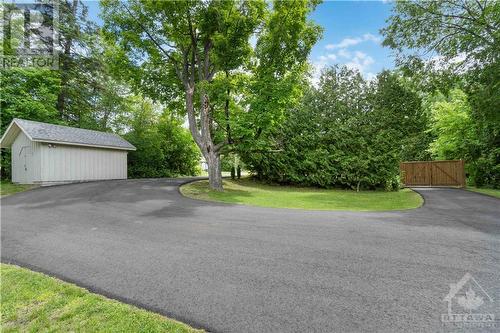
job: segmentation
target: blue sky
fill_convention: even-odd
[[[332,64],[343,64],[361,71],[368,79],[383,69],[390,69],[394,67],[394,61],[390,50],[381,46],[382,38],[379,34],[379,30],[386,25],[385,20],[389,17],[392,6],[392,2],[384,1],[326,1],[317,7],[311,18],[323,27],[324,31],[322,39],[316,44],[311,53],[310,60],[317,70]]]
[[[317,7],[310,17],[324,28],[323,38],[314,46],[309,59],[316,69],[316,78],[323,67],[335,64],[343,64],[361,71],[365,77],[370,78],[383,69],[390,69],[394,67],[394,62],[390,50],[381,46],[382,38],[379,34],[379,30],[385,26],[385,21],[389,16],[393,4],[389,1],[325,1]],[[98,19],[99,7],[98,1],[84,1],[89,9],[89,16],[100,24],[102,20]]]

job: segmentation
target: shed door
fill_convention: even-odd
[[[31,146],[23,146],[20,151],[19,154],[20,160],[22,164],[19,171],[21,178],[24,182],[30,182],[31,180],[32,166],[32,150]]]

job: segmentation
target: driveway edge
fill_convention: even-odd
[[[138,308],[152,312],[188,325],[195,329],[203,330],[207,333],[214,333],[214,331],[195,321],[181,316],[178,316],[171,312],[162,310],[153,306],[150,306],[140,302],[135,301],[131,299],[117,295],[81,282],[61,274],[54,273],[34,265],[23,263],[15,260],[2,257],[0,261],[3,264],[15,265],[24,268],[37,272],[45,274],[49,276],[85,289],[92,293],[100,295],[110,299],[134,306]]]

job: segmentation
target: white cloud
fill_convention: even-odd
[[[447,68],[451,65],[462,65],[462,70],[466,70],[470,65],[471,64],[464,64],[464,63],[467,59],[467,54],[463,52],[450,59],[447,58],[443,56],[437,55],[430,57],[426,62],[435,70],[442,70]]]
[[[317,58],[317,61],[313,62],[312,65],[313,67],[311,81],[314,86],[318,86],[321,74],[322,71],[328,66],[333,64],[337,62],[338,57],[339,56],[333,53],[329,53],[331,54],[322,55]]]
[[[364,53],[360,51],[355,51],[355,58],[361,59],[365,59],[367,58],[367,54]]]
[[[257,41],[257,36],[256,34],[252,34],[250,37],[249,42],[252,48],[255,49]]]
[[[363,35],[363,40],[366,41],[371,41],[375,43],[379,43],[381,40],[381,38],[370,33],[367,33]]]
[[[362,39],[358,37],[359,38],[344,38],[340,43],[336,44],[330,44],[326,45],[326,49],[329,49],[346,48],[350,46],[356,45],[362,42],[363,41]]]
[[[368,72],[364,74],[364,75],[366,79],[366,80],[370,81],[374,81],[372,80],[376,79],[376,74],[375,74],[371,72]]]
[[[351,53],[345,49],[342,49],[338,51],[337,54],[340,57],[347,58],[351,58]]]
[[[370,55],[360,51],[356,51],[350,52],[345,49],[340,49],[336,54],[332,53],[319,56],[315,62],[313,62],[313,68],[311,81],[314,86],[318,86],[322,71],[327,67],[337,63],[354,70],[358,70],[367,80],[373,80],[376,75],[372,72],[368,71],[370,67],[375,61]]]
[[[321,56],[319,61],[312,64],[313,66],[311,81],[316,88],[319,84],[321,73],[323,70],[328,64],[327,57],[326,57]]]
[[[366,33],[357,37],[346,37],[337,44],[329,44],[324,47],[328,50],[332,50],[335,52],[326,53],[318,57],[313,63],[312,83],[316,86],[318,85],[320,76],[323,69],[329,66],[336,64],[343,65],[351,69],[358,70],[366,79],[371,80],[375,79],[375,74],[369,70],[371,65],[375,63],[374,59],[366,53],[356,50],[349,50],[350,47],[366,42],[380,43],[381,39],[379,36],[370,33]]]
[[[361,43],[369,41],[377,43],[381,41],[380,37],[374,35],[370,33],[367,33],[359,37],[353,37],[355,38],[350,37],[344,38],[340,43],[336,44],[326,44],[325,48],[330,50],[347,48]]]
[[[334,54],[328,54],[327,57],[330,61],[331,60],[335,61],[337,58],[338,57]]]
[[[374,59],[370,56],[362,52],[358,51],[356,51],[353,58],[349,62],[345,64],[346,67],[357,70],[363,74],[367,75],[366,70],[370,65],[374,63]]]

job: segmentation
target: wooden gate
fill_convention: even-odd
[[[424,161],[404,162],[400,163],[401,178],[405,186],[442,186],[465,187],[465,179],[464,160],[449,160],[447,161]]]

